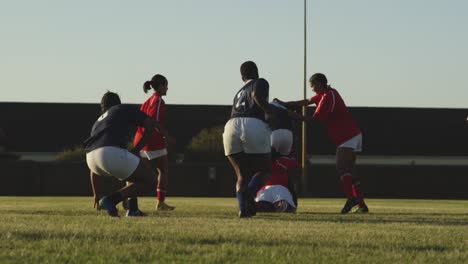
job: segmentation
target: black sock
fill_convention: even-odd
[[[109,196],[108,197],[111,202],[115,205],[116,205],[120,202],[123,201],[123,197],[121,193],[120,192],[116,192],[114,193]]]
[[[128,199],[128,207],[129,211],[134,212],[138,210],[138,201],[136,197],[132,197]]]

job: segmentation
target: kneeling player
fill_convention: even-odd
[[[127,216],[142,216],[143,214],[139,210],[136,201],[136,197],[152,189],[155,184],[153,174],[150,168],[144,165],[135,153],[139,153],[143,146],[149,138],[153,129],[160,126],[137,108],[127,105],[122,105],[119,97],[116,93],[107,92],[103,97],[101,102],[102,114],[93,125],[90,137],[85,141],[86,151],[86,158],[90,173],[92,188],[94,195],[94,207],[99,206],[107,211],[110,216],[117,217],[118,215],[116,204],[128,198],[130,199],[129,211],[127,212]],[[109,196],[106,196],[99,200],[101,194],[97,175],[104,176],[112,176],[129,184]],[[129,140],[128,137],[130,131],[134,130],[136,126],[141,126],[145,127],[145,133],[140,141],[136,144],[131,152],[127,150],[126,146]]]
[[[270,178],[266,184],[257,192],[256,200],[257,210],[260,212],[288,212],[292,213],[296,211],[297,203],[297,197],[293,183],[288,174],[288,169],[297,167],[298,163],[295,159],[287,156],[278,156],[274,161],[272,165],[272,173]]]

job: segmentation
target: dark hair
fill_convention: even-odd
[[[156,92],[159,87],[159,85],[168,83],[167,82],[167,79],[163,75],[157,74],[153,76],[153,77],[150,81],[146,81],[143,85],[143,90],[146,94],[152,87]]]
[[[317,74],[313,74],[308,81],[315,85],[323,85],[321,86],[326,87],[328,85],[328,81],[325,75],[321,73],[315,73]]]
[[[258,69],[256,65],[253,61],[247,61],[243,63],[240,68],[240,72],[243,80],[245,81],[251,79],[257,79],[259,78]]]
[[[119,95],[115,93],[108,91],[103,95],[103,96],[101,100],[101,107],[102,113],[106,112],[110,107],[121,104],[121,101]]]

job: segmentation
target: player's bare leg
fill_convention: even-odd
[[[232,166],[235,171],[237,179],[236,184],[236,195],[240,211],[238,216],[242,218],[247,218],[255,215],[256,211],[255,208],[249,208],[249,205],[247,199],[250,194],[248,194],[248,180],[245,176],[248,172],[248,165],[246,159],[246,153],[237,153],[227,156],[227,157]]]
[[[360,208],[368,209],[364,202],[364,198],[360,189],[360,184],[356,176],[353,175],[353,171],[356,159],[356,155],[352,148],[341,147],[337,149],[336,156],[336,162],[337,172],[342,182],[344,192],[347,198],[347,201],[342,210],[341,213],[345,214],[350,212],[355,206],[359,205],[359,209]]]
[[[147,167],[141,162],[140,162],[138,166],[134,172],[127,178],[127,182],[126,186],[115,192],[109,196],[105,197],[100,201],[102,208],[106,209],[110,216],[119,216],[116,207],[117,204],[125,199],[139,196],[146,193],[153,188],[156,184],[151,170]]]
[[[168,156],[166,155],[161,157],[157,158],[152,161],[155,165],[158,175],[157,180],[158,178],[157,193],[157,197],[158,203],[157,201],[156,209],[162,211],[170,211],[175,209],[175,207],[173,206],[168,205],[165,201],[167,191],[168,187],[168,174],[169,176],[168,169]]]

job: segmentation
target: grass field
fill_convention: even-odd
[[[0,197],[0,263],[165,263],[169,262],[186,263],[212,262],[217,263],[400,263],[468,263],[468,201],[424,200],[390,200],[372,199],[368,201],[371,213],[367,215],[338,215],[344,199],[301,199],[298,214],[260,214],[252,219],[238,219],[235,198],[169,198],[169,202],[178,208],[172,212],[153,212],[154,198],[142,198],[139,206],[150,216],[142,218],[110,218],[102,211],[93,210],[91,198],[83,197]]]

